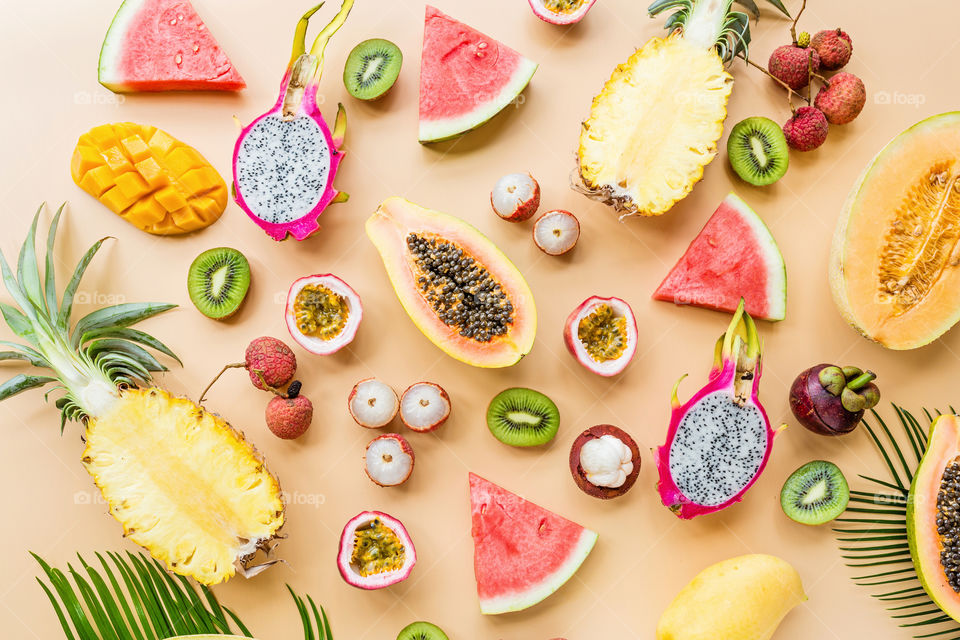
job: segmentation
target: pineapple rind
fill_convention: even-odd
[[[159,388],[125,390],[116,404],[104,414],[88,421],[83,461],[109,505],[111,514],[123,525],[125,535],[165,563],[170,570],[209,586],[233,577],[237,564],[275,536],[285,520],[280,485],[252,446],[223,419],[200,408],[188,399],[175,397]]]
[[[691,44],[677,34],[666,38],[653,38],[616,69],[602,91],[593,101],[590,117],[583,123],[578,154],[582,191],[626,214],[661,215],[687,195],[702,177],[704,168],[717,154],[717,142],[722,134],[727,102],[732,89],[732,81],[715,49],[704,49]]]

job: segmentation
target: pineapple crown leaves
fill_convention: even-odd
[[[198,588],[185,577],[167,573],[160,563],[141,554],[126,553],[126,559],[118,553],[108,552],[109,563],[102,553],[96,553],[100,568],[90,565],[78,554],[80,565],[77,569],[68,564],[67,572],[52,567],[36,554],[32,554],[43,570],[47,580],[36,579],[50,601],[66,638],[70,640],[156,640],[194,634],[227,635],[238,633],[245,637],[254,637],[234,611],[219,604],[212,591],[202,584]],[[304,625],[304,640],[333,640],[326,612],[307,595],[309,605],[288,586]]]
[[[97,378],[105,384],[133,386],[151,383],[153,373],[167,370],[144,346],[179,361],[170,349],[153,337],[130,326],[177,306],[158,303],[123,303],[95,310],[80,319],[71,328],[71,317],[76,294],[86,269],[107,238],[100,239],[89,248],[77,265],[61,296],[57,292],[55,269],[55,240],[64,205],[58,209],[51,222],[47,236],[43,271],[38,263],[36,248],[37,225],[44,206],[40,205],[19,253],[15,273],[0,250],[0,276],[15,305],[0,303],[0,313],[12,332],[27,344],[0,340],[0,360],[21,360],[39,368],[53,369],[55,376],[20,374],[0,385],[0,401],[27,390],[57,382],[67,393],[55,402],[62,415],[61,429],[67,420],[82,420],[86,414],[77,397],[77,387],[90,378]]]
[[[759,18],[759,8],[755,0],[722,0],[722,14],[710,7],[703,9],[701,19],[718,21],[711,32],[717,34],[713,42],[721,59],[725,62],[729,62],[739,54],[748,55],[749,46],[751,39],[749,24],[750,17]],[[647,9],[649,16],[654,17],[664,12],[671,11],[664,24],[667,31],[683,30],[692,21],[696,20],[698,16],[697,9],[706,5],[698,5],[702,0],[656,0]],[[766,0],[789,19],[790,14],[781,0]],[[744,11],[734,10],[734,4],[742,7]],[[709,13],[713,9],[714,15]]]
[[[910,554],[906,515],[911,483],[928,445],[928,433],[910,412],[893,404],[900,425],[900,429],[891,429],[876,410],[872,410],[873,420],[863,419],[863,427],[878,450],[887,472],[886,479],[864,475],[858,476],[873,485],[872,491],[850,490],[850,504],[844,515],[835,521],[839,525],[834,529],[846,565],[859,571],[853,578],[856,584],[875,590],[874,597],[888,605],[889,615],[903,627],[915,630],[914,638],[942,637],[946,640],[960,640],[960,625],[944,613],[928,596],[919,579]],[[936,416],[924,409],[926,420],[931,424]]]

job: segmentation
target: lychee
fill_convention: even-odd
[[[419,382],[407,388],[401,396],[399,413],[402,422],[409,428],[418,432],[428,432],[437,429],[446,421],[450,414],[451,408],[450,398],[445,390],[437,384],[429,382]]]
[[[268,404],[265,413],[266,423],[271,432],[278,437],[284,439],[294,439],[303,435],[307,430],[312,422],[313,406],[310,400],[304,396],[299,394],[292,398],[278,395],[273,397]]]
[[[559,209],[545,212],[536,220],[533,233],[535,245],[548,255],[557,256],[569,252],[576,244],[580,235],[580,227],[578,219],[569,211]]]
[[[792,89],[797,91],[808,85],[810,71],[816,73],[820,67],[820,59],[818,53],[812,48],[805,48],[794,44],[780,46],[772,53],[768,62],[768,70],[771,75],[788,85]]]
[[[532,217],[539,206],[541,194],[539,185],[530,173],[515,173],[503,176],[497,182],[491,193],[491,204],[496,214],[502,219],[513,222],[522,222]]]
[[[839,72],[830,78],[818,92],[815,99],[814,105],[822,111],[830,124],[839,125],[849,123],[861,113],[866,101],[865,85],[860,78],[848,72]]]
[[[263,336],[255,339],[248,346],[245,353],[245,362],[243,366],[248,370],[253,385],[259,389],[266,390],[283,386],[293,378],[297,367],[296,358],[290,347],[280,340],[272,337]]]
[[[367,445],[364,457],[365,470],[369,478],[375,483],[384,487],[401,485],[410,477],[414,466],[414,451],[405,438],[394,432],[377,437]]]
[[[810,106],[801,106],[783,126],[783,131],[789,146],[799,151],[810,151],[822,145],[826,138],[829,126],[825,115],[817,108]]]
[[[847,33],[839,29],[818,31],[812,38],[809,46],[818,53],[822,67],[826,70],[836,70],[845,66],[852,56],[852,40]]]
[[[396,392],[388,385],[381,381],[369,377],[357,383],[352,390],[348,398],[348,409],[354,420],[361,426],[368,428],[379,428],[385,426],[394,419],[398,412],[400,403]]]

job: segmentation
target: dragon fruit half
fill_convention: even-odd
[[[290,234],[299,241],[319,230],[318,218],[330,203],[347,201],[348,195],[333,188],[334,178],[343,156],[342,146],[346,128],[345,110],[340,103],[332,135],[320,112],[316,101],[318,84],[322,71],[324,50],[329,39],[343,24],[355,0],[344,0],[340,11],[318,35],[310,51],[306,53],[305,40],[309,19],[323,4],[318,5],[305,13],[296,27],[291,60],[283,80],[278,100],[272,109],[256,119],[242,130],[234,148],[233,171],[235,200],[251,219],[276,240],[283,240]]]
[[[775,433],[758,397],[761,368],[761,350],[754,320],[745,311],[742,299],[728,328],[716,345],[715,360],[707,385],[682,406],[678,400],[677,389],[683,378],[674,386],[672,397],[672,413],[666,444],[657,450],[659,478],[658,488],[663,504],[683,520],[718,511],[740,501],[762,472],[769,457]]]

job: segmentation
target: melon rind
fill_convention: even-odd
[[[450,118],[426,120],[421,119],[419,126],[419,143],[439,142],[457,137],[484,124],[517,99],[519,95],[527,86],[539,65],[526,58],[522,58],[510,80],[506,83],[500,93],[487,102],[477,105],[475,109],[458,117]]]
[[[492,615],[520,611],[539,603],[555,592],[562,586],[575,574],[592,550],[598,538],[598,534],[585,528],[581,533],[579,541],[565,562],[549,577],[526,591],[502,595],[495,598],[480,599],[481,614]]]
[[[130,92],[132,88],[119,81],[117,77],[117,66],[122,50],[126,34],[133,19],[144,5],[147,0],[124,0],[115,15],[104,38],[99,56],[98,69],[98,81],[106,88],[116,93]]]

